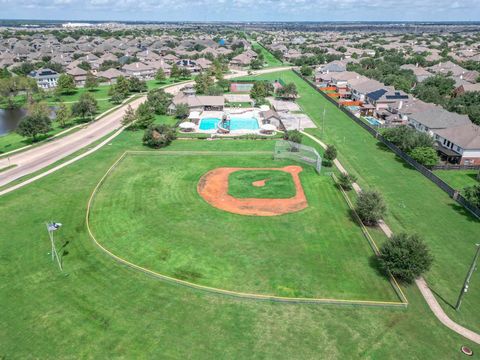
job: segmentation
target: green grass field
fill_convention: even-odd
[[[278,67],[284,65],[281,61],[276,58],[273,54],[257,42],[252,42],[252,46],[255,51],[260,50],[264,57],[265,65],[266,63],[265,68],[274,67]]]
[[[275,170],[241,170],[230,174],[228,191],[229,195],[238,198],[289,198],[295,196],[296,191],[292,176],[287,172]],[[253,185],[253,183],[261,180],[265,181],[264,185],[260,186]]]
[[[449,184],[449,185],[458,190],[461,190],[466,187],[476,185],[480,183],[478,179],[478,175],[479,171],[477,170],[435,170],[434,173],[443,180]]]
[[[462,312],[455,312],[452,307],[456,300],[474,253],[480,230],[480,221],[474,218],[439,188],[415,170],[411,168],[378,142],[364,130],[300,78],[291,71],[280,72],[255,77],[269,80],[281,78],[285,82],[295,82],[300,95],[298,102],[304,112],[311,117],[319,128],[307,131],[325,142],[336,146],[339,152],[338,158],[348,171],[356,175],[361,188],[377,188],[385,198],[388,208],[386,220],[394,232],[405,231],[420,233],[429,245],[435,257],[433,267],[426,277],[429,284],[438,295],[438,299],[447,313],[458,322],[480,332],[480,313],[477,308],[480,303],[480,271],[474,274],[473,282],[462,306]],[[326,109],[325,130],[322,129],[323,109]]]
[[[245,359],[461,359],[460,346],[468,344],[474,351],[473,359],[479,359],[480,347],[449,330],[434,317],[416,287],[411,286],[404,289],[409,300],[409,309],[354,307],[259,302],[212,295],[163,282],[122,266],[103,254],[93,243],[86,230],[85,219],[86,207],[90,194],[108,168],[125,150],[146,150],[141,145],[142,132],[127,131],[99,151],[32,184],[1,197],[2,223],[0,230],[0,275],[2,294],[0,298],[0,358],[138,358],[205,359],[220,358]],[[327,109],[324,141],[337,145],[341,162],[358,177],[361,187],[377,187],[384,195],[389,208],[386,220],[395,231],[405,230],[420,232],[429,244],[435,257],[435,265],[428,275],[427,280],[452,318],[478,332],[479,316],[478,312],[480,275],[476,272],[459,314],[448,308],[447,302],[454,302],[471,260],[480,224],[469,216],[434,185],[382,148],[365,132],[292,73],[283,72],[282,79],[296,82],[301,96],[299,103],[319,126],[324,105]],[[166,150],[182,151],[216,151],[224,157],[224,151],[273,151],[275,141],[225,140],[176,140]],[[119,187],[138,184],[145,182],[152,184],[139,198],[151,204],[148,193],[157,198],[162,191],[154,179],[169,175],[143,164],[152,173],[146,179],[135,172],[116,182]],[[64,223],[56,236],[63,258],[65,273],[59,272],[49,255],[49,242],[44,223],[47,219]],[[345,237],[343,227],[334,227],[336,234],[328,237],[329,253],[337,249],[334,236]],[[158,220],[156,226],[176,236],[175,228],[169,228],[160,214],[152,213]],[[131,203],[133,195],[120,193],[114,196],[120,203],[122,198]],[[177,192],[177,198],[169,198],[164,200],[173,202],[191,195]],[[371,233],[378,242],[384,237],[374,228]],[[294,240],[300,235],[314,237],[299,227]],[[316,146],[310,139],[304,139],[305,145]],[[192,172],[202,166],[191,163]],[[281,263],[275,275],[285,271]],[[310,132],[321,137],[320,128]],[[256,249],[239,249],[254,254]],[[221,264],[223,253],[214,262]],[[336,277],[337,267],[329,270]],[[328,191],[322,186],[317,192]],[[315,179],[328,179],[324,175]],[[352,278],[356,274],[343,274]],[[326,260],[320,257],[315,263]]]
[[[372,259],[373,254],[358,225],[350,218],[348,206],[330,177],[317,175],[313,168],[307,168],[300,174],[309,204],[308,208],[297,213],[271,217],[253,217],[227,213],[206,203],[197,193],[197,185],[202,175],[213,169],[224,166],[243,167],[282,167],[291,163],[273,161],[270,155],[242,156],[154,156],[128,155],[108,178],[95,198],[91,213],[91,227],[98,241],[115,254],[129,261],[160,273],[203,285],[235,291],[281,296],[332,298],[356,300],[399,301],[387,278],[380,273]],[[248,176],[248,191],[240,188],[245,185],[245,170],[239,174],[231,173],[236,180],[229,189],[244,197],[257,194],[261,197],[260,191],[251,191],[251,180],[271,176],[274,183],[279,184],[279,197],[291,197],[296,193],[291,175],[285,172],[273,171]],[[266,197],[275,197],[275,191],[271,188]],[[276,172],[288,176],[284,187],[285,177],[271,174]]]

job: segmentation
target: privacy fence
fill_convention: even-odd
[[[430,170],[415,160],[395,145],[386,139],[374,128],[355,116],[345,108],[343,107],[334,99],[328,96],[320,90],[317,87],[311,80],[301,75],[298,71],[294,69],[294,73],[305,81],[328,101],[335,105],[351,119],[360,126],[367,131],[374,137],[407,163],[417,170],[441,189],[445,192],[453,199],[471,213],[471,214],[480,219],[480,209],[476,207],[472,204],[457,191],[436,175]]]

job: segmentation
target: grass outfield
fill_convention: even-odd
[[[373,254],[358,225],[350,219],[348,206],[330,177],[317,175],[314,169],[305,167],[300,176],[309,204],[307,209],[296,213],[270,217],[256,217],[231,214],[213,207],[205,202],[197,193],[197,183],[205,173],[219,167],[282,167],[293,163],[272,160],[271,155],[241,156],[166,156],[128,155],[109,176],[96,195],[91,211],[90,224],[97,241],[115,254],[133,263],[166,275],[202,285],[234,291],[289,297],[330,298],[348,300],[399,301],[387,278],[379,273],[372,258]]]
[[[452,319],[480,333],[480,313],[477,308],[480,303],[480,271],[474,273],[470,289],[462,304],[462,310],[458,312],[454,311],[451,305],[455,303],[472,259],[480,230],[480,222],[471,215],[435,185],[415,170],[411,168],[380,144],[369,134],[300,78],[291,71],[279,73],[264,74],[256,79],[282,79],[287,82],[293,81],[296,85],[300,96],[298,103],[304,112],[311,117],[318,127],[308,132],[329,143],[337,146],[339,159],[346,169],[356,175],[361,188],[377,188],[385,198],[388,208],[386,220],[394,232],[405,231],[420,233],[429,245],[435,258],[432,269],[426,276],[429,285],[440,296],[436,297]],[[323,133],[321,128],[324,108],[326,109],[325,128]]]
[[[372,359],[448,359],[461,358],[460,345],[471,345],[477,359],[480,348],[444,327],[433,315],[416,288],[412,287],[406,289],[410,304],[407,310],[357,307],[326,306],[245,301],[210,295],[165,283],[128,269],[114,262],[96,248],[87,234],[84,220],[87,201],[92,190],[113,162],[127,149],[145,149],[140,146],[141,132],[124,132],[108,146],[82,160],[21,189],[0,198],[3,214],[0,230],[0,271],[2,295],[0,299],[0,355],[5,358],[133,358],[210,359],[214,358],[259,359],[367,358]],[[252,151],[273,149],[273,141],[201,141],[174,141],[168,150]],[[65,274],[60,274],[48,255],[49,242],[43,222],[49,218],[64,223],[57,236],[59,243],[66,243],[64,260]]]
[[[232,173],[229,177],[228,194],[234,197],[239,198],[289,198],[295,196],[296,192],[295,186],[291,174],[283,171],[275,170],[242,170]],[[253,182],[264,181],[264,184],[255,186]],[[277,167],[278,163],[275,163],[275,167]]]
[[[480,182],[478,179],[479,170],[437,170],[433,172],[439,177],[446,182],[455,189],[460,190],[468,186],[478,185]]]

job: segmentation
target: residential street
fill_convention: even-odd
[[[31,174],[48,166],[95,142],[115,130],[121,127],[121,120],[128,105],[128,103],[102,118],[69,135],[53,140],[44,144],[16,154],[0,159],[0,169],[15,165],[15,167],[0,173],[0,186],[3,186],[15,180],[27,175]],[[193,83],[194,81],[175,85],[166,88],[166,91],[172,94],[176,94],[179,90],[187,84]],[[247,75],[247,71],[237,71],[224,77],[228,78],[233,78]],[[129,103],[135,109],[147,98],[144,96]],[[277,71],[281,68],[270,68],[251,72],[254,74],[259,74]]]

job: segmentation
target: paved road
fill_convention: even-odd
[[[91,144],[102,138],[108,134],[121,127],[121,120],[128,105],[124,105],[101,119],[91,123],[76,132],[57,139],[54,139],[44,144],[16,154],[0,159],[0,169],[5,168],[11,165],[17,165],[13,168],[0,172],[0,186],[3,186],[19,178],[38,171]],[[164,90],[175,95],[183,87],[187,84],[192,82],[188,82],[170,86]],[[131,102],[130,105],[135,109],[147,98],[144,96]],[[234,73],[227,75],[226,78],[231,78],[248,75],[246,71],[238,71]],[[280,70],[279,68],[257,70],[252,73],[257,74],[267,73]]]

